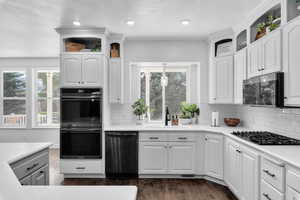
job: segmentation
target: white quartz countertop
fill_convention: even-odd
[[[135,200],[137,193],[137,186],[22,186],[15,175],[9,164],[27,156],[33,154],[51,146],[51,143],[0,143],[0,200],[65,200],[69,199],[74,200],[121,200]]]
[[[202,134],[206,132],[210,132],[214,133],[221,134],[239,142],[260,152],[260,154],[269,157],[275,158],[284,164],[288,164],[298,168],[300,168],[300,145],[259,145],[249,142],[231,134],[234,131],[250,131],[249,129],[242,127],[229,127],[225,126],[217,127],[212,127],[208,125],[201,125],[179,126],[171,126],[147,125],[128,125],[124,126],[114,126],[106,127],[104,131],[130,131],[149,132],[154,131],[162,133],[165,132],[169,133],[174,132],[195,132],[199,134]],[[257,131],[264,131],[262,130],[254,130]]]

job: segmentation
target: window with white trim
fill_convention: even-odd
[[[26,90],[27,86],[26,81],[26,72],[22,70],[14,70],[10,71],[3,70],[1,74],[2,89],[1,92],[1,119],[2,117],[1,124],[2,127],[17,128],[22,128],[26,127],[27,116],[26,115]]]
[[[33,97],[34,95],[33,101],[35,106],[33,110],[33,127],[59,127],[59,97],[60,93],[59,86],[59,70],[46,70],[44,69],[40,70],[38,69],[34,71]]]
[[[180,114],[180,103],[184,101],[188,101],[189,82],[188,77],[188,67],[143,67],[140,74],[141,88],[140,92],[141,98],[145,99],[146,103],[149,107],[150,111],[148,114],[148,118],[150,122],[159,122],[163,121],[166,107],[168,107],[170,114]]]

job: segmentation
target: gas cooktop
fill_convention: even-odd
[[[239,131],[237,132],[232,132],[232,134],[245,140],[261,145],[300,145],[300,140],[295,139],[288,137],[280,135],[265,131]]]

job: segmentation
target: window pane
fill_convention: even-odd
[[[61,123],[60,122],[59,113],[60,109],[59,105],[60,107],[59,100],[57,99],[55,100],[53,100],[53,112],[52,119],[52,123],[57,124]]]
[[[4,72],[3,75],[4,93],[4,97],[24,97],[26,96],[25,91],[26,93],[26,77],[24,72]]]
[[[184,72],[166,72],[166,76],[168,77],[168,84],[166,87],[165,94],[166,102],[166,106],[168,106],[169,112],[172,114],[179,114],[180,112],[180,103],[184,101],[186,101],[186,73]]]
[[[59,97],[60,95],[60,83],[59,72],[54,72],[52,73],[53,89],[53,97]]]
[[[150,82],[150,110],[152,111],[150,117],[151,120],[162,120],[162,90],[161,81],[162,73],[151,73]]]
[[[38,72],[37,77],[37,91],[38,97],[47,97],[47,72]]]
[[[47,124],[48,123],[47,114],[47,100],[45,99],[39,99],[37,103],[37,123],[41,125]]]
[[[144,72],[142,72],[141,75],[141,98],[144,98],[142,99],[146,100],[146,76]]]
[[[25,100],[4,100],[3,120],[3,124],[6,125],[14,126],[18,126],[22,127],[25,126],[26,122],[26,115]]]

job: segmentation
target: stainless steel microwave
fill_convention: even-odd
[[[251,78],[243,82],[243,104],[248,105],[260,106],[275,107],[284,107],[284,73],[282,72],[275,72],[277,73],[272,73]]]

